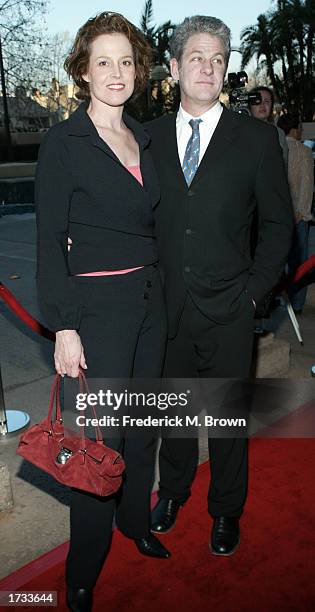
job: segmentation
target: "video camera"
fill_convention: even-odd
[[[249,105],[257,105],[261,103],[262,99],[260,93],[249,93],[243,90],[248,82],[248,77],[246,71],[241,71],[236,73],[228,73],[228,83],[230,90],[229,97],[229,101],[231,109],[239,114],[243,114],[249,116],[250,112]]]

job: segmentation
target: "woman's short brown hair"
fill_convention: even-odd
[[[87,73],[90,54],[90,45],[99,35],[117,33],[124,34],[130,42],[133,50],[135,65],[135,93],[144,90],[149,77],[152,52],[151,47],[140,30],[119,13],[109,12],[103,12],[94,17],[89,19],[79,30],[77,34],[71,50],[64,63],[65,70],[79,88],[79,92],[75,93],[78,98],[87,98],[90,96],[89,85],[81,76]]]

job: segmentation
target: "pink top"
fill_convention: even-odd
[[[143,186],[143,181],[140,166],[129,166],[125,168],[137,179],[139,183]]]
[[[134,268],[121,270],[107,271],[100,271],[80,274],[76,276],[99,276],[125,274],[143,268],[143,266],[139,266]],[[139,182],[143,187],[143,181],[140,166],[129,166],[125,168],[139,181]]]

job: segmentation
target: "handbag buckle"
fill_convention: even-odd
[[[63,465],[66,463],[73,454],[73,452],[69,449],[65,447],[62,447],[59,452],[56,458],[56,462]]]

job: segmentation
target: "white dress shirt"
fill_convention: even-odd
[[[181,105],[178,111],[176,121],[176,128],[178,152],[181,165],[183,164],[183,161],[187,144],[192,134],[192,129],[189,123],[190,120],[199,118],[203,121],[199,124],[200,136],[200,144],[199,165],[210,142],[212,136],[217,126],[223,110],[222,104],[218,101],[213,107],[198,117],[193,117],[183,109]]]

